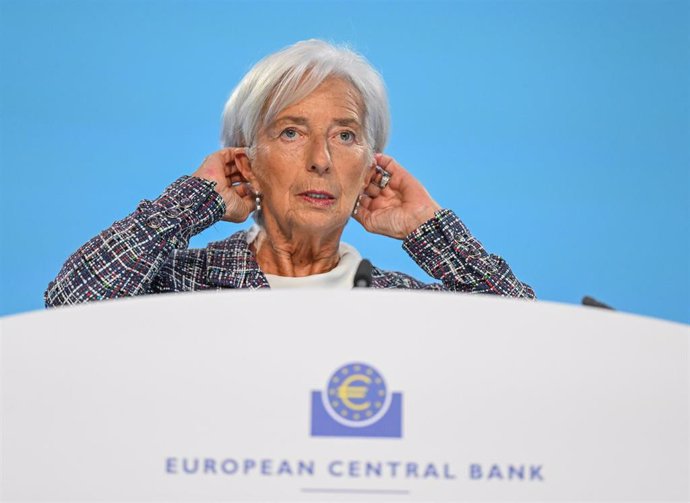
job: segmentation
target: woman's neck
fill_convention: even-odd
[[[264,273],[280,276],[301,277],[328,272],[337,266],[339,261],[339,247],[341,231],[336,234],[326,237],[310,234],[302,236],[296,233],[288,238],[278,231],[274,231],[264,228],[259,233],[256,239],[251,243],[251,247],[254,252],[259,266]]]

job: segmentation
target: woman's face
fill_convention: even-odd
[[[343,230],[359,195],[364,189],[375,166],[371,150],[365,141],[363,125],[363,108],[359,94],[352,85],[340,79],[329,78],[304,99],[288,107],[278,114],[273,122],[259,132],[255,156],[250,166],[252,186],[261,193],[263,218],[267,229],[276,224],[285,237],[290,237],[294,231],[326,233]]]

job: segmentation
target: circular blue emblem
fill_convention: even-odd
[[[378,371],[369,365],[357,362],[347,364],[337,369],[331,376],[328,382],[326,390],[322,395],[325,410],[338,423],[351,427],[362,427],[371,425],[381,419],[385,414],[390,406],[391,396],[381,375]]]

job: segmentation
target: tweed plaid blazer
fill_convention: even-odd
[[[220,220],[225,210],[224,202],[214,189],[216,183],[186,176],[171,184],[158,199],[141,201],[135,212],[98,234],[70,256],[56,278],[49,285],[45,293],[46,307],[145,294],[231,288],[269,288],[268,282],[248,244],[246,231],[237,232],[225,240],[211,243],[204,249],[188,249],[189,238]],[[371,287],[439,290],[494,294],[513,297],[535,298],[534,290],[515,277],[507,263],[501,257],[487,253],[452,210],[442,209],[403,240],[403,248],[420,267],[440,282],[427,284],[401,272],[387,271],[374,267]]]

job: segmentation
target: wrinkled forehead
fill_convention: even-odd
[[[364,127],[365,113],[364,101],[360,91],[348,78],[337,75],[329,75],[324,78],[319,78],[311,73],[307,73],[297,82],[286,82],[282,78],[271,92],[262,108],[259,124],[259,129],[264,129],[273,123],[289,108],[294,106],[327,87],[342,86],[344,99],[340,103],[345,108],[354,108],[360,125]]]

